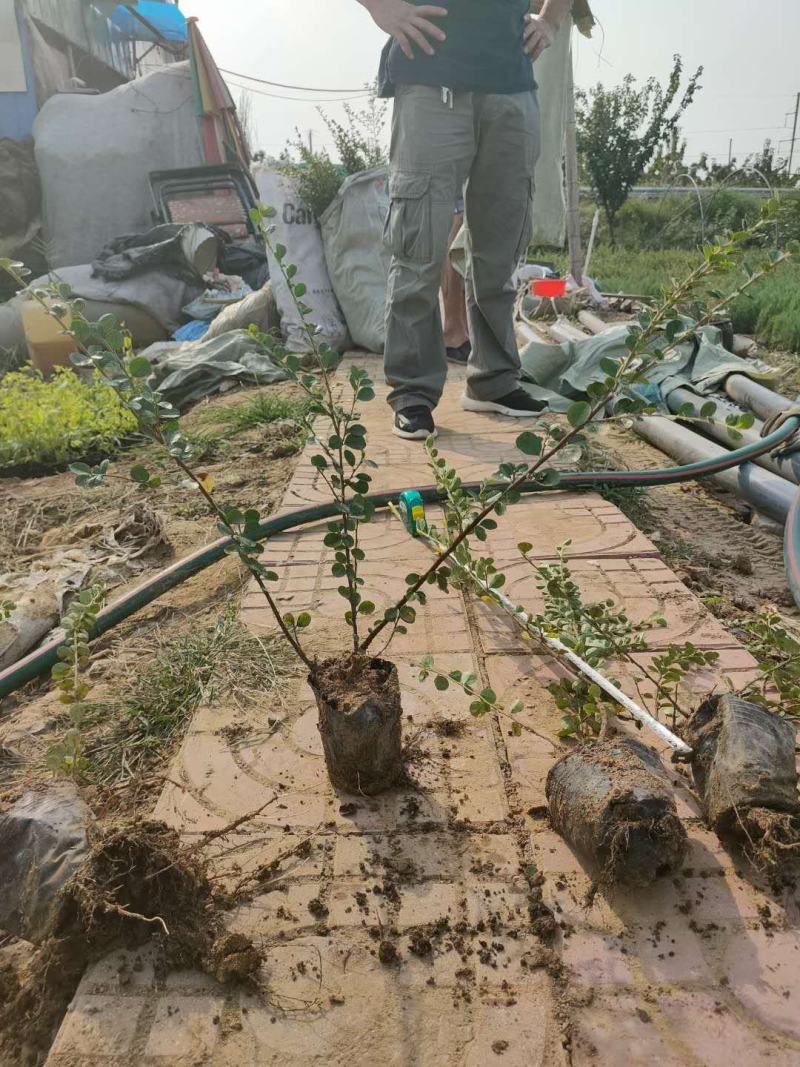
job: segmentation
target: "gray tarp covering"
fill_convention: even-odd
[[[245,330],[230,331],[209,341],[155,344],[142,353],[153,364],[159,391],[171,402],[181,407],[214,393],[226,382],[268,384],[285,380],[286,376]]]
[[[569,67],[572,62],[571,47],[572,20],[567,18],[563,23],[551,48],[547,49],[535,63],[535,75],[539,90],[541,150],[535,171],[534,219],[532,243],[536,245],[550,245],[563,246],[566,234],[566,214],[563,173],[564,139],[567,111]]]
[[[204,165],[204,160],[189,63],[179,63],[158,70],[101,95],[59,93],[48,100],[34,123],[34,139],[44,201],[44,225],[51,267],[89,263],[100,249],[119,234],[143,232],[152,227],[152,201],[148,178],[151,171]]]
[[[93,322],[107,312],[116,315],[129,329],[137,346],[145,345],[172,335],[184,319],[181,308],[203,291],[201,286],[193,286],[160,271],[149,271],[119,282],[110,282],[92,276],[92,268],[88,265],[60,268],[52,274],[55,279],[66,282],[72,287],[74,294],[87,302],[84,314]],[[12,349],[24,342],[24,330],[22,324],[22,306],[28,297],[22,292],[0,307],[0,349]],[[50,276],[43,276],[30,283],[33,288],[46,288],[51,282]]]
[[[620,359],[627,355],[626,338],[629,326],[623,325],[599,335],[582,340],[553,344],[535,341],[528,344],[521,353],[524,386],[530,395],[547,403],[550,411],[565,412],[573,402],[585,398],[589,383],[605,381],[606,375],[599,365],[604,358]],[[713,327],[704,327],[700,332],[700,344],[696,355],[691,341],[680,345],[675,355],[654,367],[647,378],[665,397],[673,388],[690,385],[699,394],[709,394],[715,391],[730,374],[741,374],[760,381],[773,379],[777,373],[757,361],[740,359],[727,351],[720,343],[720,331]]]

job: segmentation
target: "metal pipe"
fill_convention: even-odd
[[[738,447],[742,444],[751,444],[762,439],[763,422],[757,419],[751,428],[737,431],[739,436],[734,440],[725,425],[719,422],[692,423],[691,428],[702,434],[711,438],[730,448]],[[712,400],[717,406],[716,418],[730,414],[742,415],[742,409],[726,398],[700,396],[687,388],[676,388],[668,394],[667,403],[672,413],[677,413],[682,406],[692,403],[697,413],[705,402]],[[800,454],[793,454],[782,458],[775,454],[765,454],[754,460],[759,466],[796,484],[800,484]]]
[[[793,503],[796,491],[792,484],[784,479],[749,462],[744,462],[737,468],[714,473],[709,476],[714,483],[748,501],[758,511],[778,522],[784,523]],[[645,416],[633,421],[634,431],[659,449],[684,464],[711,461],[730,455],[730,451],[671,421],[657,416]]]

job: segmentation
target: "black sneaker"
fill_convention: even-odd
[[[462,397],[462,406],[466,411],[495,413],[516,418],[536,416],[541,413],[546,407],[545,403],[532,397],[522,388],[518,387],[509,394],[491,401],[485,401],[473,398],[466,390]]]
[[[472,350],[470,341],[468,340],[458,347],[448,347],[446,350],[447,357],[451,362],[467,365]]]
[[[405,439],[414,440],[423,440],[430,436],[437,435],[432,413],[429,408],[420,405],[407,408],[396,412],[393,431],[395,435]]]

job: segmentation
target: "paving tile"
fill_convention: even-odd
[[[715,937],[703,937],[691,929],[684,918],[657,919],[653,916],[653,921],[632,933],[630,939],[633,953],[640,962],[644,975],[651,981],[662,983],[707,983],[712,979],[715,968],[713,964],[717,946]]]
[[[730,991],[753,1016],[770,1029],[800,1041],[800,992],[797,979],[800,972],[800,933],[797,929],[768,931],[763,929],[748,931],[730,944],[724,964]]]
[[[800,1062],[800,1046],[789,1047],[781,1041],[777,1034],[769,1034],[747,1025],[730,1007],[724,992],[716,994],[698,990],[689,990],[680,992],[672,992],[658,999],[660,1010],[674,1037],[675,1042],[683,1045],[687,1052],[706,1067],[729,1067],[732,1060],[749,1065],[774,1065],[778,1067],[796,1067]]]
[[[612,935],[591,930],[576,929],[563,939],[562,959],[569,971],[571,980],[579,984],[595,987],[626,986],[632,984],[634,980],[623,941],[618,935]]]
[[[575,1067],[624,1064],[628,1067],[650,1067],[654,1064],[669,1067],[687,1067],[685,1049],[676,1048],[662,1035],[656,1017],[658,1008],[638,994],[626,992],[595,997],[591,1006],[579,1011],[573,1041],[571,1064]]]
[[[154,1061],[181,1067],[189,1067],[205,1060],[220,1041],[220,1021],[225,1002],[223,997],[184,997],[172,996],[159,1002],[144,1052],[145,1057],[152,1057]]]
[[[127,1055],[131,1049],[140,1015],[144,1008],[145,998],[134,996],[130,997],[79,995],[70,1007],[51,1051],[50,1062],[57,1067],[62,1056],[70,1063],[75,1063],[75,1057],[110,1057]]]
[[[568,1062],[558,1040],[550,991],[543,975],[516,984],[505,996],[483,996],[475,1007],[473,1019],[473,1038],[468,1044],[463,1062],[465,1067],[484,1067],[488,1064],[497,1063],[507,1067],[547,1067]]]

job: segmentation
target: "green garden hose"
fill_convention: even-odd
[[[768,453],[787,441],[800,429],[800,418],[791,416],[772,433],[762,439],[715,458],[676,467],[646,471],[564,472],[556,489],[534,482],[526,483],[520,488],[524,493],[590,489],[619,485],[643,487],[684,482],[712,475]],[[170,590],[224,558],[232,544],[230,538],[222,538],[169,567],[101,611],[91,636],[97,638]],[[0,699],[12,693],[29,681],[50,670],[57,660],[58,640],[52,640],[0,673]],[[336,517],[339,513],[335,505],[331,503],[296,510],[261,523],[258,539],[265,539],[280,533]],[[414,487],[369,495],[376,509],[386,508],[405,492],[417,491],[424,503],[438,503],[445,498],[444,492],[434,485],[423,488]],[[793,590],[800,582],[800,535],[786,539],[787,572],[790,576]],[[464,483],[467,490],[477,490],[479,483]],[[800,519],[791,526],[800,529]]]

